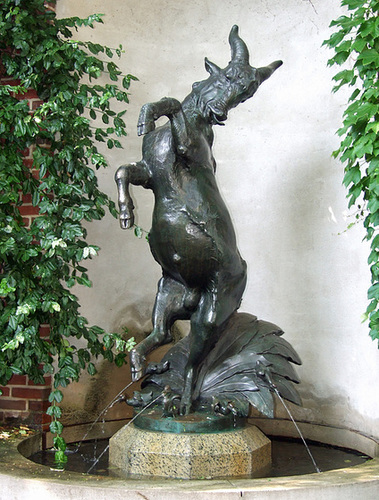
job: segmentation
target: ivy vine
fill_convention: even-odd
[[[126,353],[133,345],[132,339],[126,341],[119,335],[105,332],[103,328],[88,325],[87,319],[81,315],[78,300],[71,289],[75,285],[92,286],[84,262],[98,254],[99,247],[86,241],[87,233],[83,223],[101,219],[107,211],[117,217],[115,205],[99,188],[94,168],[107,167],[107,160],[97,147],[97,142],[104,142],[109,149],[121,147],[120,138],[126,135],[123,112],[113,110],[115,102],[128,103],[128,91],[131,81],[137,79],[132,75],[122,75],[112,58],[122,54],[122,46],[111,48],[96,43],[74,40],[73,33],[79,27],[94,28],[95,24],[103,22],[102,15],[96,14],[83,19],[77,18],[59,19],[43,0],[3,0],[0,5],[0,59],[3,75],[13,78],[14,83],[0,86],[0,376],[0,385],[6,385],[13,374],[26,374],[36,383],[44,383],[44,374],[53,374],[53,390],[49,399],[51,405],[46,412],[54,418],[49,429],[56,434],[57,462],[65,461],[65,444],[62,438],[61,410],[58,405],[62,399],[61,388],[78,379],[81,372],[86,369],[92,376],[96,371],[92,358],[100,356],[120,366],[125,362]],[[27,198],[40,210],[30,227],[26,227],[19,209]],[[34,89],[43,103],[31,111],[27,100],[21,97],[30,89]],[[23,153],[29,147],[33,153],[33,170],[24,162]],[[50,324],[50,335],[47,339],[39,337],[42,324]],[[107,83],[98,83],[99,77],[107,76]]]
[[[366,232],[366,240],[370,242],[371,250],[368,260],[371,272],[371,285],[368,291],[368,298],[370,302],[363,319],[369,320],[370,335],[373,340],[379,340],[379,236],[378,232],[379,218],[379,98],[378,78],[379,58],[379,0],[342,0],[341,5],[346,13],[333,21],[330,26],[336,30],[324,44],[334,50],[334,56],[328,61],[328,65],[342,65],[347,62],[344,69],[336,74],[333,78],[336,84],[332,90],[337,91],[344,86],[351,87],[353,91],[350,96],[348,105],[343,116],[343,125],[337,132],[341,139],[340,147],[332,154],[344,163],[344,184],[348,189],[349,207],[357,207],[356,219],[363,222]]]

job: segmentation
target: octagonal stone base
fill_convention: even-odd
[[[115,466],[131,475],[189,479],[232,477],[256,477],[264,475],[269,470],[271,463],[271,442],[256,426],[248,426],[242,429],[224,432],[204,434],[184,434],[157,432],[139,429],[132,424],[122,427],[110,440],[109,459],[110,465]]]

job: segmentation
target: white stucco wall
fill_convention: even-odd
[[[207,77],[203,64],[204,55],[223,68],[227,65],[230,55],[227,39],[231,26],[236,23],[250,50],[250,61],[253,66],[262,66],[281,58],[285,63],[258,91],[254,97],[231,112],[226,127],[216,127],[214,153],[218,164],[217,179],[234,221],[241,253],[248,264],[248,284],[241,309],[280,325],[304,362],[298,371],[302,381],[300,391],[304,401],[304,409],[293,409],[297,418],[314,419],[363,430],[369,434],[378,434],[379,420],[379,352],[369,337],[367,323],[362,325],[360,318],[366,307],[366,293],[370,278],[367,263],[368,248],[362,243],[363,231],[358,226],[344,233],[347,224],[345,190],[341,184],[343,173],[341,165],[330,156],[339,143],[335,133],[340,123],[347,95],[331,93],[333,69],[327,68],[326,63],[331,54],[320,44],[330,35],[329,22],[341,14],[339,0],[192,0],[188,2],[181,0],[58,0],[57,9],[59,17],[86,16],[95,12],[105,14],[104,23],[93,30],[80,31],[77,36],[114,47],[121,43],[126,51],[118,65],[123,71],[138,76],[139,82],[133,83],[126,118],[129,136],[122,141],[125,149],[106,152],[113,169],[99,172],[100,186],[116,200],[113,176],[118,165],[141,159],[141,141],[135,132],[140,107],[147,102],[170,96],[182,99],[189,93],[193,82]],[[120,229],[117,221],[108,216],[103,222],[89,224],[89,241],[101,245],[101,254],[89,264],[93,288],[77,290],[85,316],[91,321],[113,331],[127,325],[133,330],[146,330],[154,300],[160,269],[151,256],[147,243]],[[132,188],[138,223],[149,230],[153,194],[140,188]]]

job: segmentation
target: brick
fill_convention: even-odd
[[[5,410],[26,410],[26,401],[23,400],[7,399],[0,398],[0,407]]]
[[[49,424],[52,420],[50,416],[47,415],[43,412],[31,412],[28,416],[28,423],[32,426],[40,426],[44,424]]]
[[[19,207],[19,211],[22,216],[31,215],[35,215],[35,216],[39,215],[39,208],[31,205],[22,205]]]
[[[40,107],[40,106],[45,102],[39,99],[34,99],[30,101],[30,108],[33,112],[34,111]]]
[[[25,93],[21,93],[15,94],[15,98],[19,100],[36,99],[40,98],[39,97],[37,93],[34,89],[28,89]]]
[[[4,75],[1,79],[1,83],[4,85],[16,86],[20,85],[20,80],[15,79],[12,77],[7,77],[9,76],[4,77]]]
[[[41,414],[42,418],[42,422],[40,423],[45,424],[50,424],[51,420],[52,422],[52,417],[48,415],[44,412]]]
[[[0,421],[8,423],[12,425],[23,424],[27,425],[29,427],[44,431],[48,431],[51,418],[47,415],[41,412],[34,412],[18,410],[6,410],[4,411],[0,411]]]
[[[24,158],[23,161],[24,166],[31,169],[33,166],[33,159],[31,158]]]
[[[36,388],[38,387],[33,388],[29,387],[25,388],[12,387],[11,393],[12,397],[14,397],[24,399],[41,399],[39,400],[47,399],[50,393],[50,389],[48,388]]]
[[[27,158],[32,158],[32,152],[31,147],[25,149],[21,151],[20,150],[20,154],[24,159]]]
[[[25,375],[13,375],[10,380],[9,383],[9,385],[20,385],[22,386],[27,384],[27,376]]]
[[[2,392],[2,396],[0,396],[0,401],[1,399],[1,397],[5,397],[10,395],[10,391],[9,387],[0,387],[0,389]]]
[[[25,226],[26,227],[30,227],[31,220],[29,219],[31,218],[23,217],[22,219]]]
[[[50,336],[50,326],[46,324],[44,324],[40,326],[39,333],[41,338],[45,338]]]
[[[12,421],[16,423],[17,422],[23,421],[29,417],[29,412],[25,411],[17,410],[5,410],[3,413],[3,421]]]
[[[40,401],[42,400],[29,400],[28,403],[28,409],[32,411],[34,411],[45,412],[50,405],[50,402],[46,400]]]
[[[32,202],[32,195],[28,193],[29,194],[23,194],[21,195],[22,199],[22,202],[25,204],[31,204]]]

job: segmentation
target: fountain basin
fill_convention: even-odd
[[[104,500],[110,497],[114,500],[139,500],[143,498],[150,500],[175,500],[179,497],[194,500],[212,499],[223,500],[240,498],[266,500],[276,499],[281,500],[340,500],[353,499],[377,500],[379,489],[379,438],[366,436],[358,431],[324,425],[299,422],[305,438],[356,450],[375,458],[363,464],[348,468],[298,476],[252,479],[228,479],[200,480],[119,479],[112,477],[85,475],[79,473],[55,471],[30,461],[26,457],[42,448],[42,435],[37,435],[20,442],[11,442],[0,443],[0,499],[24,500],[48,498],[54,500],[77,498],[84,500]],[[297,437],[291,421],[274,419],[251,419],[251,423],[258,426],[264,433],[282,436]],[[111,436],[127,422],[119,421],[95,425],[88,439]],[[87,426],[76,426],[65,429],[65,437],[68,442],[74,442],[80,440],[87,430]],[[47,446],[51,445],[51,438],[47,435]]]

